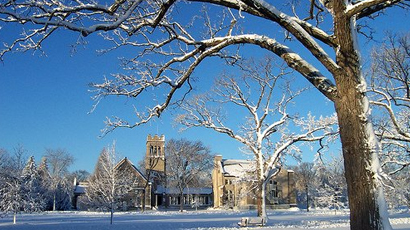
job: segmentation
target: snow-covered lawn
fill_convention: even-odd
[[[144,213],[115,213],[113,226],[109,224],[109,213],[81,212],[50,212],[38,214],[22,214],[17,216],[17,224],[12,224],[13,216],[6,216],[0,219],[0,230],[12,229],[29,230],[33,229],[46,230],[111,230],[115,229],[122,230],[133,230],[137,229],[158,230],[189,229],[209,229],[218,230],[239,229],[237,224],[241,217],[248,216],[255,216],[255,211],[244,211],[209,210],[205,211],[189,211],[181,213],[177,211],[168,211],[164,212],[152,211],[148,211]],[[322,229],[345,230],[349,229],[348,212],[340,212],[317,210],[309,212],[298,210],[279,210],[268,212],[269,216],[269,221],[267,226],[263,227],[253,227],[248,229]],[[403,229],[410,230],[410,215],[408,211],[391,213],[391,222],[395,229]]]

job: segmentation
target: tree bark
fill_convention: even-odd
[[[262,184],[264,184],[260,181],[258,181],[257,192],[257,216],[261,217],[262,215],[262,194],[261,192],[262,188]]]
[[[184,201],[183,192],[180,192],[180,196],[179,194],[180,198],[180,212],[183,212],[184,205]]]
[[[387,218],[387,211],[384,200],[382,186],[378,178],[378,173],[380,169],[378,162],[378,144],[376,140],[370,118],[368,101],[365,91],[365,82],[362,75],[360,61],[359,51],[357,50],[355,20],[346,16],[344,12],[346,8],[344,0],[334,0],[334,8],[335,16],[334,20],[335,26],[335,36],[339,45],[339,49],[336,53],[336,62],[341,68],[335,76],[338,93],[335,103],[335,108],[337,112],[344,158],[345,174],[348,186],[348,193],[350,209],[350,223],[351,229],[359,230],[392,229]]]
[[[308,193],[309,189],[307,188],[309,188],[306,184],[305,189],[306,187],[306,208],[308,213],[309,211],[309,191]]]
[[[110,210],[110,223],[112,226],[113,222],[114,208],[114,203],[112,200]]]
[[[145,210],[145,205],[146,193],[145,189],[148,187],[146,185],[142,193],[144,194],[142,194],[141,209],[142,214]]]
[[[262,217],[264,219],[264,223],[268,222],[267,221],[266,204],[266,198],[265,200],[266,194],[266,183],[264,178],[259,175],[260,174],[261,174],[260,170],[258,170],[258,174],[257,197],[257,213],[258,217]]]

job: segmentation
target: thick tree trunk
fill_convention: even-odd
[[[262,199],[263,199],[262,195],[262,191],[263,183],[260,181],[258,181],[257,196],[257,216],[262,217]]]
[[[350,221],[351,229],[362,230],[391,229],[387,216],[387,211],[384,200],[383,190],[379,178],[380,166],[378,160],[378,142],[374,135],[373,129],[370,118],[369,106],[367,97],[365,93],[365,82],[362,76],[360,62],[360,58],[356,41],[355,23],[354,19],[348,18],[344,15],[345,6],[344,0],[334,0],[335,24],[335,34],[340,45],[336,58],[337,64],[342,68],[335,76],[336,83],[338,91],[338,95],[335,101],[335,106],[338,117],[344,160],[345,170],[345,174],[348,186],[348,192],[350,211]]]

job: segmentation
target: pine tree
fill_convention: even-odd
[[[31,156],[28,161],[22,172],[21,181],[22,192],[24,192],[25,207],[23,209],[28,212],[35,212],[43,210],[45,205],[45,201],[43,195],[43,189],[41,185],[41,181],[39,175],[35,162],[34,158],[35,157]]]
[[[53,204],[53,191],[51,188],[52,183],[51,178],[48,167],[47,158],[43,156],[37,170],[39,175],[40,185],[42,189],[42,193],[44,197],[45,205],[44,210],[52,210]]]

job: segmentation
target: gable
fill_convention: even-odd
[[[120,161],[115,167],[118,170],[130,170],[131,173],[136,177],[137,177],[145,182],[147,181],[146,177],[143,174],[126,156],[125,158]]]

